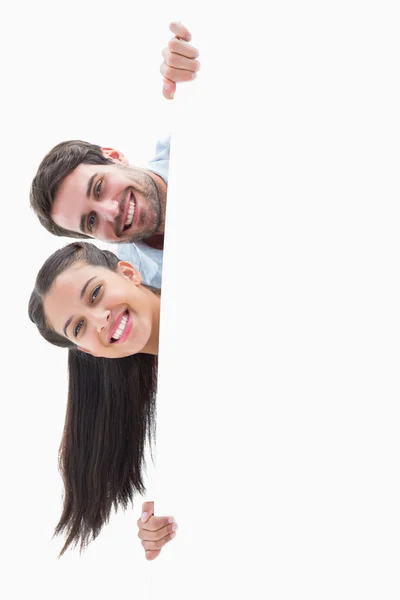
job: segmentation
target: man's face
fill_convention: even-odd
[[[128,166],[118,161],[112,164],[98,165],[81,164],[70,173],[62,182],[56,194],[51,214],[53,221],[59,226],[70,231],[83,233],[94,238],[108,242],[124,242],[137,241],[159,233],[164,224],[165,214],[165,206],[160,199],[160,194],[154,179],[145,171]]]

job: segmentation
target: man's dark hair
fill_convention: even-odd
[[[90,238],[90,236],[74,231],[67,230],[55,224],[51,217],[51,213],[55,197],[59,187],[66,177],[77,167],[81,164],[104,165],[113,163],[112,159],[105,157],[100,146],[79,140],[74,140],[59,143],[44,157],[32,182],[30,193],[30,204],[44,228],[53,235],[76,238]]]

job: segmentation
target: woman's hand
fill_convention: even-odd
[[[175,537],[178,526],[172,517],[158,517],[154,516],[154,502],[145,502],[142,506],[142,514],[137,523],[139,529],[138,536],[145,551],[145,558],[148,560],[153,560],[158,557],[164,545]]]
[[[163,96],[168,99],[173,99],[176,89],[176,83],[183,81],[190,81],[196,77],[196,73],[200,68],[200,64],[196,59],[199,54],[197,49],[188,43],[191,39],[191,35],[187,28],[181,23],[177,22],[170,23],[170,30],[176,35],[169,42],[167,47],[162,51],[164,61],[159,69],[164,78],[163,83]]]

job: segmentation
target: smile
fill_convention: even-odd
[[[134,214],[135,210],[135,201],[133,193],[131,192],[129,201],[128,202],[129,205],[126,219],[124,227],[124,231],[125,230],[130,227],[133,221]]]
[[[111,334],[110,339],[110,343],[120,343],[124,341],[128,336],[132,328],[132,320],[128,310],[127,310],[119,316],[114,323]]]

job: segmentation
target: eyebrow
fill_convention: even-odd
[[[87,281],[82,288],[80,294],[80,299],[82,300],[85,294],[87,288],[91,282],[95,279],[96,279],[96,275]],[[69,337],[67,333],[67,330],[69,326],[73,319],[72,315],[67,321],[64,326],[63,330],[66,337]]]
[[[99,173],[95,173],[89,178],[87,187],[86,196],[89,199],[91,195],[93,183],[98,174]],[[85,223],[86,225],[87,215],[85,214],[81,216],[79,227],[82,233],[86,234],[86,228]]]
[[[96,173],[90,177],[89,182],[88,180],[87,192],[86,194],[87,198],[90,198],[91,193],[91,189],[93,184],[94,179],[97,177],[98,173]]]

